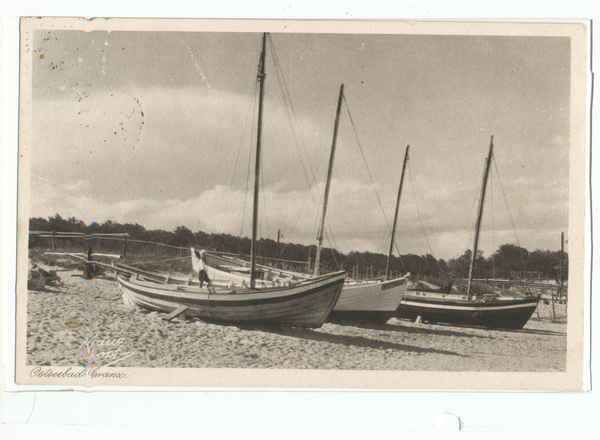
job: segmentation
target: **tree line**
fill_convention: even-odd
[[[172,231],[158,230],[147,230],[143,225],[109,221],[87,225],[74,217],[66,219],[57,214],[46,219],[38,217],[30,219],[29,229],[33,231],[76,232],[89,234],[96,233],[128,233],[131,239],[159,243],[185,248],[192,246],[210,251],[230,253],[245,256],[250,255],[251,238],[221,233],[194,232],[185,226],[178,226]],[[561,280],[561,252],[537,249],[531,252],[524,248],[513,244],[503,244],[494,253],[486,257],[478,250],[473,278],[547,278]],[[448,260],[438,259],[429,254],[423,255],[408,254],[399,256],[392,256],[389,266],[389,272],[392,276],[409,272],[414,275],[444,278],[468,278],[472,250],[467,250],[460,257]],[[330,248],[323,248],[321,259],[321,273],[344,269],[351,275],[361,278],[372,278],[384,276],[388,256],[378,253],[353,251],[346,254]],[[304,245],[292,243],[279,243],[275,240],[262,238],[257,243],[257,254],[262,257],[272,259],[273,264],[277,261],[294,270],[308,270],[315,257],[316,245]],[[34,235],[29,235],[29,248],[44,247],[47,239]],[[562,268],[564,279],[568,279],[568,254],[563,255]]]

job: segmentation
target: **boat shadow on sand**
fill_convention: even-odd
[[[488,336],[472,334],[456,331],[449,330],[445,328],[428,328],[421,326],[411,326],[388,324],[375,324],[363,323],[339,320],[331,320],[330,323],[342,326],[349,326],[364,329],[380,331],[386,331],[397,332],[407,334],[414,334],[438,336],[460,337],[471,338],[477,338],[486,339],[493,338],[493,336]]]
[[[559,332],[550,330],[530,329],[523,328],[521,329],[497,328],[491,328],[480,326],[461,325],[455,324],[437,323],[435,324],[431,324],[444,328],[449,328],[469,330],[483,330],[491,333],[489,336],[476,335],[455,331],[437,330],[431,334],[448,335],[466,337],[474,337],[495,339],[497,333],[516,333],[549,336],[566,336],[566,332]],[[419,333],[423,330],[431,330],[414,327],[399,327],[398,331]]]
[[[447,355],[462,357],[466,356],[452,351],[435,349],[388,342],[361,336],[338,335],[310,329],[283,327],[271,327],[262,326],[258,327],[239,327],[240,329],[254,331],[260,331],[295,338],[351,346],[381,350],[396,350],[405,352],[424,353]]]
[[[502,332],[517,333],[537,335],[546,336],[557,336],[566,337],[567,333],[565,332],[559,332],[550,330],[528,329],[488,329]]]

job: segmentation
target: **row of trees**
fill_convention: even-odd
[[[184,226],[179,226],[172,231],[156,230],[148,230],[138,224],[122,224],[111,221],[87,225],[73,217],[64,219],[58,214],[47,219],[41,218],[30,218],[30,231],[41,231],[97,233],[128,233],[131,239],[162,243],[183,248],[192,246],[219,252],[226,252],[246,255],[250,253],[250,239],[246,237],[238,237],[228,234],[212,234],[201,231],[194,232]],[[491,278],[496,277],[509,278],[519,272],[519,277],[539,275],[543,278],[561,278],[561,251],[537,250],[530,252],[524,248],[511,244],[504,244],[486,259],[481,251],[477,254],[474,277],[479,278]],[[391,258],[389,270],[391,274],[400,274],[408,272],[416,275],[442,277],[467,277],[471,258],[471,250],[467,250],[462,256],[448,261],[437,259],[429,254],[420,256],[413,253]],[[341,269],[345,269],[362,277],[371,277],[382,276],[385,272],[387,255],[365,252],[351,252],[345,255],[334,249],[324,248],[321,259],[323,273]],[[261,239],[258,244],[258,254],[262,257],[296,261],[294,268],[299,269],[302,265],[306,269],[314,259],[316,251],[315,245],[308,246],[290,243],[279,243],[271,239]],[[30,234],[29,248],[43,247],[45,239]],[[565,252],[563,263],[565,280],[568,273],[568,257]]]
[[[497,277],[506,278],[514,277],[519,278],[547,278],[560,280],[562,270],[564,279],[568,279],[568,253],[564,254],[561,268],[561,251],[537,250],[531,252],[524,248],[511,244],[504,244],[486,259],[479,250],[476,259],[474,273],[474,278],[493,278]],[[449,266],[457,276],[467,277],[472,253],[469,249],[463,255],[456,259],[450,260]]]

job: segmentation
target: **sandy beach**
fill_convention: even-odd
[[[556,321],[551,320],[551,304],[541,304],[523,330],[497,330],[416,323],[392,317],[384,326],[350,323],[326,323],[320,329],[276,328],[242,328],[209,324],[196,319],[165,321],[160,313],[151,313],[123,303],[120,289],[115,279],[109,276],[88,281],[80,277],[81,271],[42,266],[46,270],[57,270],[62,284],[28,291],[27,312],[27,365],[50,366],[66,366],[81,365],[87,349],[83,343],[85,317],[91,323],[96,338],[94,361],[101,366],[136,367],[159,367],[303,369],[446,371],[537,372],[560,372],[566,370],[566,305],[555,304]]]

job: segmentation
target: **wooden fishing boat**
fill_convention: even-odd
[[[406,289],[408,281],[407,277],[390,280],[372,280],[358,281],[346,279],[340,296],[334,308],[329,317],[330,320],[343,320],[379,324],[383,324],[393,316],[398,307]],[[198,251],[192,247],[192,264],[196,275],[204,261],[211,283],[217,283],[221,285],[242,286],[248,282],[250,268],[249,262],[234,257],[218,255],[208,252]],[[262,277],[261,283],[268,285],[280,285],[290,281],[296,282],[315,278],[311,275],[298,273],[279,269],[263,265],[257,265],[255,271],[257,277]]]
[[[118,273],[117,279],[122,289],[126,303],[134,304],[145,309],[167,313],[183,314],[187,317],[196,317],[204,321],[222,324],[244,324],[315,328],[322,326],[339,297],[345,276],[345,272],[338,272],[316,279],[272,288],[210,287],[189,286],[176,284],[162,284],[155,281],[146,279],[143,275]]]
[[[459,325],[469,325],[493,328],[520,329],[528,322],[535,310],[540,300],[540,295],[520,296],[503,296],[495,294],[482,295],[478,296],[472,294],[473,271],[475,262],[487,183],[493,151],[493,136],[492,136],[488,155],[485,166],[482,189],[480,196],[479,209],[471,258],[468,283],[466,294],[460,294],[437,291],[418,291],[408,290],[403,299],[396,315],[414,320],[419,319],[431,323],[445,323]]]
[[[397,199],[394,221],[392,229],[384,281],[350,281],[345,284],[337,304],[330,316],[330,320],[344,320],[377,324],[384,324],[394,315],[404,296],[407,288],[408,280],[407,276],[391,280],[388,279],[389,263],[392,255],[396,228],[406,165],[408,159],[409,147],[407,146],[404,159]],[[317,249],[317,256],[315,266],[315,276],[318,275],[320,254],[323,235],[326,206],[323,211]],[[330,169],[327,183],[331,178],[331,171],[333,160],[333,147],[330,162]],[[327,185],[324,199],[326,204],[328,186]]]
[[[256,261],[255,254],[257,234],[261,148],[262,114],[264,91],[266,43],[266,34],[264,34],[257,78],[259,82],[259,95],[252,230],[250,273],[249,285],[237,287],[220,286],[184,285],[157,281],[154,274],[144,274],[137,270],[119,271],[117,279],[124,293],[124,299],[143,308],[172,314],[172,316],[183,314],[218,323],[290,326],[309,327],[313,328],[321,326],[335,305],[340,295],[345,276],[344,271],[295,283],[289,280],[286,285],[278,285],[266,286],[256,280]]]
[[[518,329],[523,328],[534,312],[541,296],[537,295],[525,297],[509,297],[494,295],[489,295],[467,299],[466,295],[412,291],[408,290],[398,310],[397,316],[414,320],[420,317],[422,321],[434,324],[439,323],[497,328]]]
[[[315,278],[319,276],[319,270],[329,192],[333,169],[344,86],[341,85],[337,108],[327,178],[324,192],[323,207],[318,235],[314,275],[310,275],[281,270],[263,265],[252,264],[240,259],[225,257],[206,252],[198,252],[192,248],[192,265],[196,274],[201,270],[206,270],[210,279],[220,282],[228,282],[234,285],[244,282],[252,273],[261,279],[260,283],[280,283],[287,279],[300,280]],[[392,317],[398,308],[406,290],[408,281],[407,277],[387,280],[387,267],[385,280],[374,280],[361,282],[349,280],[345,283],[338,301],[330,315],[330,319],[335,320],[339,319],[353,321],[382,324]],[[407,147],[404,160],[397,200],[394,224],[391,236],[390,249],[388,257],[388,268],[393,248],[398,211],[409,148]]]
[[[404,296],[407,287],[408,279],[404,277],[391,280],[383,281],[376,281],[370,280],[362,282],[358,281],[351,281],[344,284],[340,297],[334,309],[328,318],[331,320],[343,320],[376,324],[385,324],[395,313]]]

